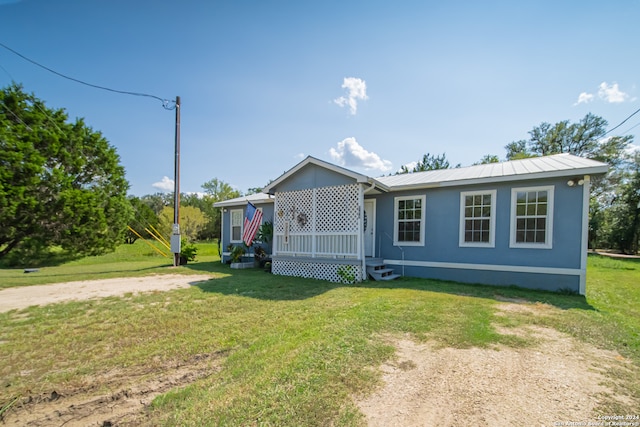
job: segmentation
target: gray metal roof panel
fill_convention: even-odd
[[[519,180],[557,176],[569,176],[573,174],[603,174],[607,172],[608,164],[564,153],[550,156],[530,158],[499,163],[485,164],[453,169],[445,169],[389,176],[375,178],[380,182],[394,190],[405,188],[446,186],[468,184],[475,180],[478,183],[503,181],[511,179]]]

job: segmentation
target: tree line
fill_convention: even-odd
[[[55,249],[72,257],[104,253],[125,242],[132,243],[138,238],[128,227],[145,237],[149,236],[147,229],[156,229],[168,236],[173,219],[173,195],[160,193],[136,197],[127,195],[129,185],[115,148],[98,132],[79,119],[70,122],[65,110],[47,107],[44,102],[32,94],[26,93],[20,85],[14,84],[0,90],[0,225],[0,259],[8,257],[19,263]],[[605,162],[612,167],[607,175],[594,181],[590,206],[589,240],[591,247],[612,248],[628,253],[637,253],[640,237],[640,153],[631,151],[633,136],[607,135],[607,120],[590,113],[578,122],[563,121],[555,124],[543,123],[529,131],[529,138],[506,144],[504,161],[560,153],[568,153]],[[240,192],[221,180],[214,178],[202,185],[203,195],[181,194],[181,231],[191,241],[219,238],[221,210],[213,207],[215,202],[241,196]],[[445,154],[437,155],[426,153],[423,158],[409,166],[403,166],[399,173],[410,173],[452,167]],[[502,161],[497,154],[487,154],[477,163],[488,163]],[[247,193],[259,192],[261,188],[251,188]]]

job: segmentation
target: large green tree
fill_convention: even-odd
[[[625,149],[633,139],[632,135],[606,137],[608,122],[604,119],[589,113],[577,123],[572,123],[568,120],[562,121],[552,125],[544,122],[529,131],[530,139],[510,142],[505,148],[507,152],[506,159],[511,160],[529,157],[564,153],[568,153],[609,163],[612,167],[617,167],[625,162]]]
[[[128,186],[117,152],[100,133],[87,126],[81,118],[69,123],[65,110],[48,108],[42,100],[25,92],[21,86],[13,84],[0,90],[0,225],[0,258],[16,250],[32,252],[56,245],[73,255],[96,254],[109,250],[122,243],[131,210],[126,194]]]

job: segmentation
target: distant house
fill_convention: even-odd
[[[241,243],[244,212],[248,200],[262,210],[264,221],[274,221],[274,239],[267,251],[272,252],[272,270],[274,274],[340,281],[349,273],[357,280],[394,278],[400,275],[494,285],[515,285],[528,288],[551,290],[569,290],[585,294],[590,177],[607,173],[608,164],[567,154],[549,156],[453,169],[438,170],[373,178],[309,156],[264,188],[264,193],[220,202],[214,205],[223,208],[222,247]]]

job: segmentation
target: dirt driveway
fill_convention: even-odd
[[[472,348],[466,349],[440,348],[432,343],[417,343],[406,337],[388,337],[389,341],[397,348],[396,358],[381,366],[384,385],[370,396],[356,399],[356,404],[365,415],[369,426],[401,426],[405,427],[430,426],[533,426],[608,425],[605,416],[640,417],[640,401],[624,393],[624,385],[620,378],[638,373],[638,367],[617,353],[596,348],[550,328],[528,325],[509,329],[496,327],[501,334],[511,334],[533,338],[537,344],[532,347],[514,348],[498,345],[488,348]],[[516,311],[538,316],[554,308],[541,304],[520,304],[506,303],[499,305],[498,315]],[[613,414],[599,414],[596,407],[606,401],[626,410]],[[640,426],[640,419],[634,418],[635,425]]]
[[[121,296],[128,293],[137,293],[155,291],[163,291],[181,288],[186,288],[196,283],[210,279],[209,275],[188,275],[170,274],[168,275],[156,275],[141,277],[105,279],[100,280],[82,281],[8,288],[0,291],[0,312],[26,308],[35,305],[44,305],[68,301],[76,301],[100,298],[111,296]]]

